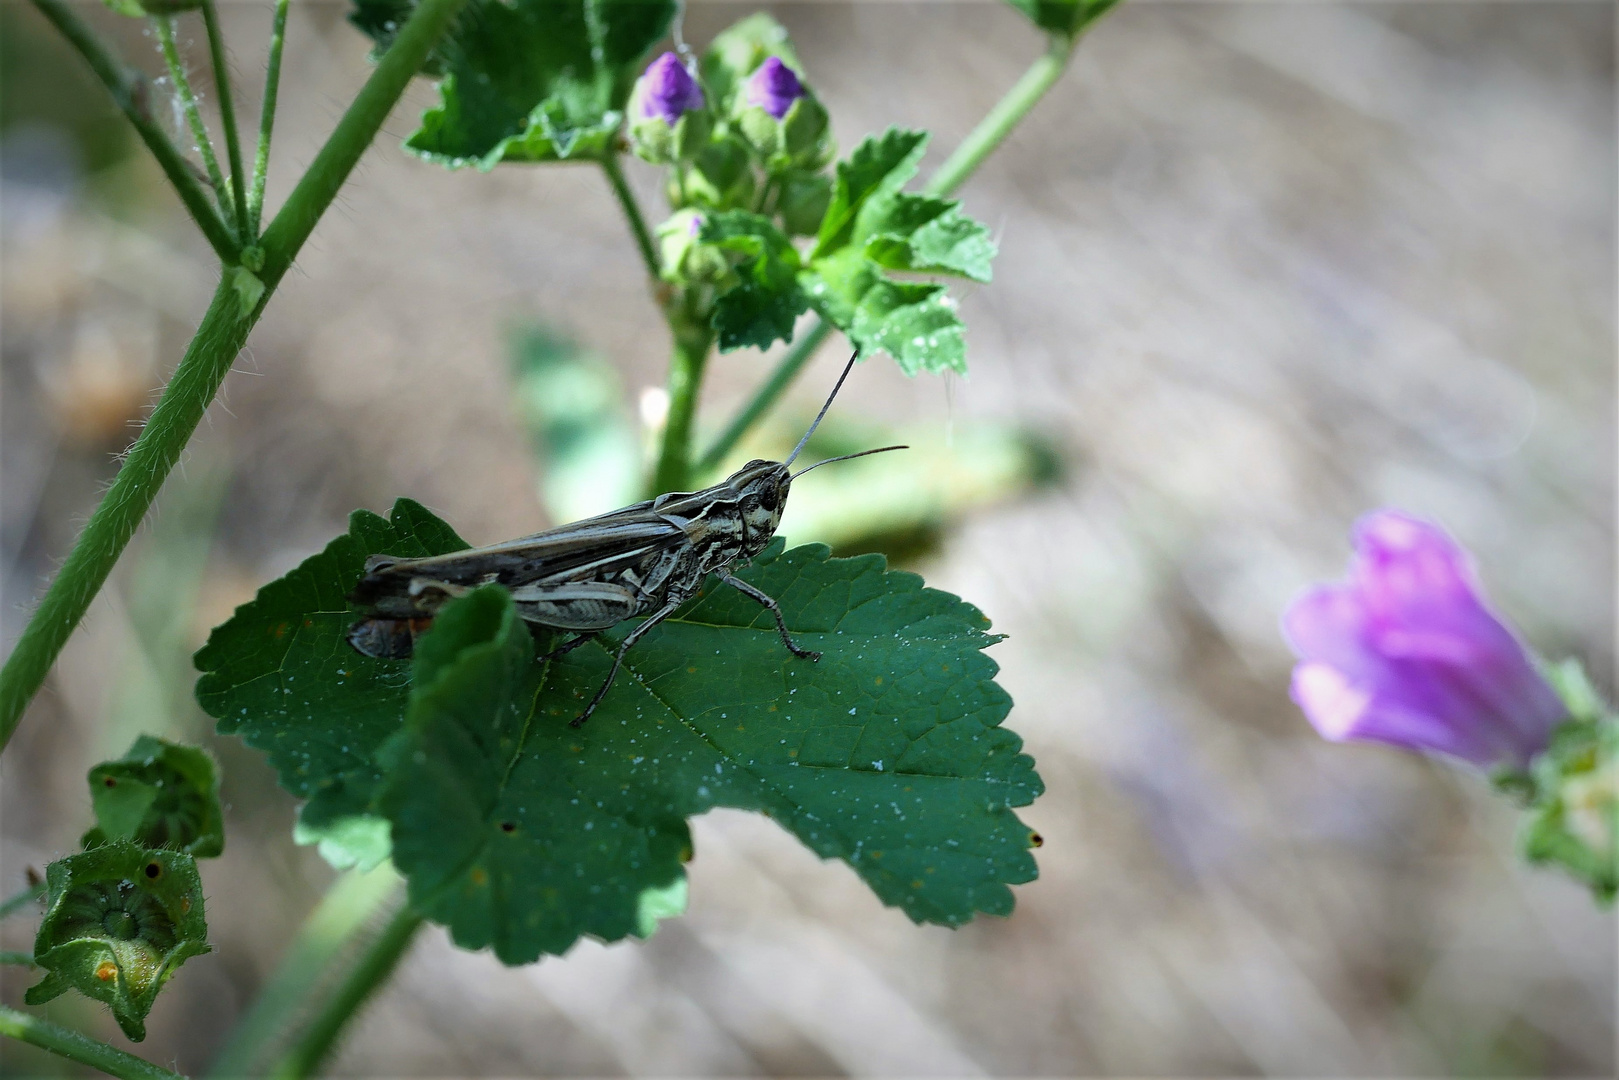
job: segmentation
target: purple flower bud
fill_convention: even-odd
[[[744,94],[747,104],[761,108],[778,120],[784,117],[794,102],[805,95],[805,90],[795,72],[778,58],[773,56],[768,58],[746,80]]]
[[[1283,632],[1300,662],[1293,672],[1292,695],[1321,735],[1330,740],[1371,740],[1409,749],[1439,751],[1485,767],[1500,764],[1522,766],[1543,749],[1566,710],[1517,637],[1487,606],[1467,553],[1438,527],[1393,510],[1379,510],[1357,522],[1348,582],[1315,587],[1293,602],[1283,617]]]
[[[704,108],[705,100],[703,91],[673,52],[665,52],[651,63],[638,81],[636,94],[640,102],[640,112],[644,119],[660,119],[673,126],[686,111]]]

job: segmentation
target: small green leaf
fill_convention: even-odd
[[[123,758],[94,766],[87,775],[97,825],[85,834],[82,843],[87,848],[126,838],[148,848],[174,848],[198,857],[216,857],[223,851],[224,835],[216,764],[205,750],[143,735],[137,739]]]
[[[451,529],[416,503],[401,498],[387,520],[362,509],[351,515],[349,531],[285,576],[265,586],[227,622],[214,630],[194,661],[202,673],[195,692],[203,709],[218,720],[220,734],[240,734],[248,744],[267,753],[284,789],[307,801],[300,820],[314,829],[368,811],[381,774],[373,758],[378,745],[398,729],[409,675],[409,661],[372,659],[356,653],[345,640],[348,627],[364,613],[346,601],[369,555],[383,553],[409,557],[447,553],[467,546]]]
[[[136,1042],[145,1038],[144,1020],[163,985],[186,959],[209,951],[202,889],[193,857],[178,851],[148,849],[122,839],[52,863],[47,868],[47,910],[34,941],[34,962],[48,974],[25,993],[26,1002],[41,1005],[72,988],[109,1006],[126,1036]]]
[[[410,877],[413,903],[447,925],[459,944],[491,947],[508,964],[563,950],[582,933],[608,939],[647,932],[656,917],[681,907],[683,863],[691,854],[686,819],[718,805],[765,811],[821,855],[846,860],[883,900],[919,920],[958,926],[979,911],[1005,914],[1013,902],[1008,886],[1035,876],[1030,834],[1011,811],[1038,796],[1042,786],[1016,736],[999,726],[1010,705],[983,650],[995,641],[982,614],[953,596],[924,588],[916,575],[885,571],[882,558],[830,559],[824,547],[770,548],[739,576],[778,599],[797,641],[824,654],[818,663],[794,658],[783,648],[767,610],[713,579],[690,605],[645,635],[588,724],[568,726],[606,677],[612,653],[634,621],[546,665],[531,662],[536,646],[503,589],[487,586],[447,605],[419,641],[412,665],[357,656],[343,640],[351,612],[325,598],[346,594],[371,551],[406,554],[399,537],[438,536],[445,551],[459,544],[446,527],[425,522],[385,536],[367,515],[343,538],[238,612],[206,648],[205,706],[266,748],[294,793],[341,791],[325,803],[388,819],[396,864]],[[267,659],[262,643],[282,621],[307,628],[297,645]],[[371,710],[356,722],[348,684],[365,685]],[[345,739],[364,764],[330,751],[334,739]],[[307,613],[290,611],[287,599],[304,596]],[[269,661],[276,678],[251,677]],[[362,553],[362,532],[379,545]]]
[[[671,0],[472,0],[423,69],[441,77],[439,105],[424,114],[420,128],[405,141],[408,149],[453,168],[470,164],[485,170],[502,161],[533,162],[599,158],[611,153],[630,88],[649,49],[666,31],[675,6]],[[415,6],[406,0],[358,0],[350,21],[383,46]]]
[[[886,193],[897,192],[916,172],[928,140],[927,132],[891,128],[882,135],[869,137],[858,146],[848,159],[838,163],[830,204],[822,221],[813,258],[820,258],[849,243],[855,227],[855,220],[868,199]]]
[[[897,191],[868,201],[858,216],[852,242],[864,243],[867,256],[883,267],[894,270],[961,275],[980,282],[991,281],[991,262],[997,251],[986,227],[961,213],[957,202]]]
[[[713,320],[722,352],[751,345],[764,349],[777,340],[791,341],[795,321],[810,305],[798,282],[799,258],[789,239],[767,218],[743,211],[729,211],[708,216],[700,234],[701,242],[742,256],[735,267],[735,281],[716,297]]]
[[[886,351],[906,373],[954,371],[966,372],[964,327],[956,313],[954,302],[942,285],[917,282],[902,282],[883,277],[876,265],[859,248],[848,248],[831,258],[820,260],[799,279],[813,306],[831,322],[843,329],[861,352]]]
[[[995,248],[985,227],[962,214],[958,203],[899,190],[915,173],[927,140],[926,133],[891,129],[880,137],[869,138],[837,167],[837,177],[808,270],[800,274],[800,284],[813,307],[850,337],[860,351],[887,351],[907,374],[966,370],[964,327],[943,285],[890,278],[884,270],[964,276],[988,282]]]
[[[1120,0],[1006,0],[1010,5],[1021,12],[1043,30],[1068,37],[1074,37],[1118,4]]]

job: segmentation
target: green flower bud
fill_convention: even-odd
[[[216,765],[206,750],[141,735],[122,759],[98,764],[87,774],[97,824],[81,840],[86,849],[117,839],[127,839],[147,848],[174,848],[198,857],[217,857],[223,850],[224,836]]]
[[[34,941],[34,962],[48,973],[24,994],[26,1003],[40,1005],[72,988],[109,1006],[125,1035],[135,1042],[145,1038],[144,1020],[163,985],[186,959],[209,951],[202,890],[193,857],[182,852],[147,849],[123,839],[55,862],[47,866],[47,910]]]
[[[712,210],[727,209],[750,204],[756,187],[756,180],[748,147],[737,138],[727,137],[712,141],[697,154],[691,166],[682,176],[671,179],[670,203],[677,206],[693,206]]]
[[[701,212],[689,209],[678,212],[658,227],[656,232],[659,243],[663,278],[677,284],[715,283],[729,273],[729,263],[723,252],[712,246],[701,242],[701,234],[706,218]]]

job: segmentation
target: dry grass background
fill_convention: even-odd
[[[1289,702],[1276,614],[1300,585],[1341,571],[1353,517],[1385,503],[1439,518],[1474,549],[1496,601],[1550,655],[1579,654],[1614,688],[1616,158],[1613,6],[1602,3],[1215,4],[1130,3],[1099,25],[1065,80],[962,194],[1002,239],[996,282],[966,296],[972,378],[907,381],[883,361],[863,367],[839,408],[881,423],[1016,419],[1050,433],[1068,465],[1059,488],[973,517],[918,569],[981,606],[1010,638],[993,652],[1049,791],[1025,816],[1045,838],[1039,882],[1019,888],[1017,914],[955,931],[915,927],[763,819],[720,811],[697,821],[690,912],[644,944],[594,945],[515,971],[427,932],[332,1067],[341,1075],[1613,1075],[1616,927],[1573,885],[1513,861],[1510,814],[1476,777],[1389,751],[1322,744]],[[148,525],[70,646],[0,767],[3,890],[74,845],[88,813],[82,773],[145,729],[208,739],[182,659],[233,606],[341,530],[347,510],[412,495],[482,543],[542,527],[536,470],[511,407],[504,334],[518,320],[546,319],[612,360],[631,393],[660,380],[664,342],[630,242],[600,175],[572,167],[446,173],[396,149],[431,91],[418,84],[304,252]],[[3,634],[8,647],[208,300],[211,261],[138,156],[85,178],[52,130],[14,105],[6,128],[3,215]],[[1016,15],[991,2],[777,4],[847,146],[891,122],[933,128],[939,161],[1040,47]],[[294,807],[251,752],[215,738],[231,806],[227,854],[204,868],[215,953],[189,962],[156,1007],[143,1054],[200,1071],[330,878],[324,864],[288,839]],[[293,4],[272,207],[365,74],[365,47],[334,3]],[[21,3],[3,9],[13,81],[74,64]],[[269,5],[230,3],[225,27],[246,82],[257,82]],[[716,362],[703,415],[722,418],[766,367],[755,354]],[[106,106],[82,90],[46,109],[99,134]],[[686,33],[698,45],[748,6],[696,3]],[[801,384],[797,405],[812,408],[839,361],[831,347]],[[63,1001],[46,1012],[119,1039],[99,1010]],[[121,46],[155,71],[151,43],[125,25]],[[6,1045],[7,1073],[55,1067]],[[32,926],[11,920],[0,944],[25,949]],[[16,1002],[28,980],[8,968],[3,998]]]

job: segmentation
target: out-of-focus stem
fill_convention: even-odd
[[[156,28],[165,61],[179,97],[198,152],[201,157],[220,206],[227,216],[232,215],[230,194],[216,156],[196,98],[177,47],[174,34],[175,20],[167,16],[156,16],[152,21]]]
[[[193,219],[223,262],[233,264],[238,257],[239,245],[192,173],[183,155],[151,115],[149,85],[143,77],[124,66],[62,0],[33,0],[40,11],[80,53],[151,152]]]

